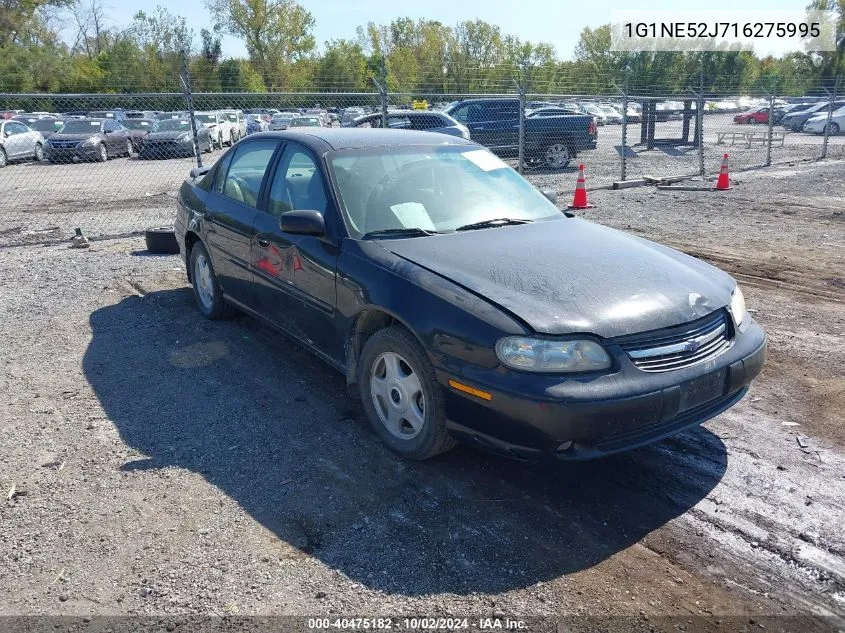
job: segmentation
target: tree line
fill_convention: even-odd
[[[610,25],[583,29],[571,59],[562,60],[551,44],[524,40],[478,18],[450,26],[432,20],[403,18],[384,24],[369,23],[358,27],[349,38],[327,41],[319,48],[313,34],[315,21],[311,14],[294,0],[205,0],[215,27],[195,33],[186,20],[162,7],[136,13],[130,24],[120,27],[110,26],[102,0],[0,0],[0,91],[16,93],[127,93],[181,91],[180,70],[187,68],[194,92],[372,92],[378,84],[390,91],[412,95],[513,92],[517,87],[536,94],[618,94],[622,89],[634,94],[681,94],[700,89],[711,94],[734,94],[766,91],[782,94],[804,94],[832,87],[845,73],[845,0],[813,0],[808,9],[835,11],[838,18],[838,50],[830,53],[798,52],[779,58],[757,56],[750,52],[612,52]],[[220,37],[225,33],[244,41],[247,58],[223,57]]]

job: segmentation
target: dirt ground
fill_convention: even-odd
[[[436,460],[412,464],[388,453],[369,430],[358,404],[345,395],[344,379],[295,344],[244,315],[230,322],[207,322],[196,311],[178,256],[149,256],[138,238],[97,241],[85,252],[61,245],[6,247],[0,255],[0,394],[0,616],[161,614],[362,616],[411,614],[431,616],[624,616],[647,631],[667,617],[676,619],[668,630],[684,630],[696,617],[737,618],[734,630],[773,630],[778,617],[805,615],[800,630],[845,627],[845,240],[845,161],[743,172],[728,193],[658,191],[652,188],[593,192],[587,218],[683,249],[731,271],[745,290],[748,307],[770,336],[770,354],[764,371],[742,403],[702,427],[648,448],[592,463],[529,467],[461,447]]]

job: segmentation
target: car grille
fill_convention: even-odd
[[[731,346],[733,333],[730,320],[725,310],[719,310],[703,318],[680,326],[618,339],[619,344],[635,365],[643,371],[654,372],[662,372],[683,368],[715,358]]]
[[[50,142],[51,148],[62,149],[72,149],[78,147],[81,143],[78,141],[63,141],[55,140]]]

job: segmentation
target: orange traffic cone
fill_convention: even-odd
[[[731,190],[730,182],[728,170],[728,160],[729,156],[727,153],[723,155],[723,160],[718,178],[713,190]]]
[[[582,164],[579,165],[579,170],[573,202],[568,208],[571,209],[584,209],[593,208],[594,205],[588,203],[586,186],[585,185],[585,166]]]

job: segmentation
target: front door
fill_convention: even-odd
[[[206,203],[207,239],[214,268],[223,292],[237,302],[250,307],[254,306],[253,277],[250,262],[251,255],[250,246],[254,231],[253,226],[262,187],[274,154],[280,144],[277,140],[263,139],[246,143],[227,153],[216,173],[214,184]]]
[[[338,363],[344,362],[343,343],[334,323],[336,300],[335,280],[339,249],[334,231],[336,212],[328,196],[323,175],[316,159],[309,150],[292,143],[288,143],[268,187],[266,210],[258,212],[255,218],[255,235],[252,252],[252,264],[254,273],[257,310],[282,328]],[[327,228],[327,236],[291,235],[280,229],[280,216],[286,211],[294,209],[317,210],[325,216]]]
[[[28,134],[29,130],[24,124],[14,121],[9,121],[5,123],[4,134],[6,135],[5,142],[5,148],[8,159],[17,159],[26,157],[29,153],[30,145],[32,148],[32,153],[34,153],[34,143]]]

